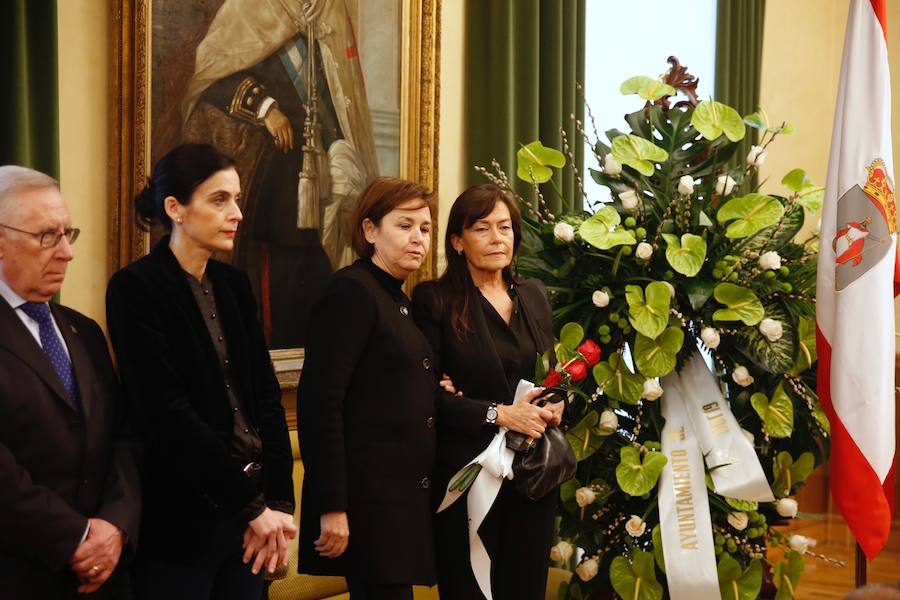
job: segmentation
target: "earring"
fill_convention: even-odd
[[[182,217],[181,219],[180,217],[176,219],[176,221],[178,224],[182,224],[183,222]]]

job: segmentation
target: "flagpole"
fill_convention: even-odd
[[[855,546],[855,588],[860,588],[866,585],[867,577],[867,558],[858,542]]]

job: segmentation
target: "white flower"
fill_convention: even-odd
[[[624,209],[628,211],[634,211],[637,207],[639,203],[639,199],[635,190],[631,189],[618,194],[618,196]]]
[[[778,320],[768,318],[764,318],[759,325],[759,332],[766,337],[769,342],[777,342],[783,335],[783,330],[782,323]]]
[[[579,507],[583,508],[595,502],[596,498],[595,492],[589,487],[581,487],[576,490],[575,495],[575,500]]]
[[[760,256],[758,260],[759,267],[764,270],[776,270],[781,268],[782,264],[780,255],[775,251],[767,251]]]
[[[700,336],[703,342],[708,348],[713,349],[717,348],[720,343],[720,335],[717,329],[710,327],[703,327],[700,333]]]
[[[744,512],[732,512],[727,515],[727,522],[735,529],[739,531],[746,529],[749,523],[749,516]]]
[[[636,538],[642,536],[645,532],[646,528],[646,524],[638,515],[631,515],[630,519],[626,522],[625,527],[627,533],[631,536]]]
[[[636,248],[635,254],[638,259],[645,260],[649,260],[653,253],[653,249],[652,245],[646,242],[640,242]]]
[[[798,513],[798,502],[792,498],[782,498],[775,503],[775,507],[778,514],[783,517],[794,518]]]
[[[559,564],[566,563],[571,558],[574,553],[574,548],[572,544],[566,541],[560,541],[551,548],[550,554],[551,560],[552,560]]]
[[[670,295],[670,297],[674,298],[675,296],[675,290],[674,286],[670,283],[666,281],[662,281],[662,283],[666,285],[669,291]]]
[[[618,426],[618,416],[611,410],[607,409],[602,412],[600,417],[599,426],[603,430],[611,432],[616,430]]]
[[[604,158],[603,169],[605,172],[607,174],[614,177],[618,176],[622,170],[622,165],[614,159],[611,153],[608,153]]]
[[[734,179],[729,176],[725,175],[720,175],[717,179],[715,190],[719,196],[725,196],[730,195],[736,183]]]
[[[559,240],[568,243],[573,241],[575,232],[573,227],[570,223],[560,222],[554,226],[554,236]]]
[[[582,581],[588,581],[592,579],[597,575],[599,568],[598,561],[594,558],[590,558],[583,561],[576,567],[575,572]]]
[[[743,435],[749,442],[752,446],[754,444],[755,440],[753,433],[741,427],[741,431]]]
[[[805,554],[810,547],[814,547],[817,543],[815,539],[794,533],[789,539],[789,544],[791,549],[801,554]]]
[[[643,392],[641,397],[647,400],[652,401],[657,400],[663,393],[663,389],[657,379],[646,379],[643,384]]]
[[[679,193],[685,196],[692,195],[694,188],[694,181],[692,177],[688,175],[684,175],[679,179],[678,190]]]
[[[767,154],[766,153],[761,146],[752,145],[746,159],[747,164],[757,167],[757,168],[762,166],[765,160]]]
[[[742,387],[746,387],[750,385],[754,382],[754,378],[750,375],[746,367],[742,366],[737,366],[732,373],[732,377],[735,382]]]
[[[592,294],[591,298],[593,303],[595,307],[602,308],[608,306],[610,299],[609,294],[601,290],[595,290]]]

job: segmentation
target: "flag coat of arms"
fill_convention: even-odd
[[[895,351],[894,285],[897,266],[896,230],[891,137],[891,99],[886,36],[886,0],[852,0],[845,39],[820,234],[817,288],[817,348],[819,357],[818,392],[832,428],[831,481],[832,496],[865,554],[871,559],[883,549],[891,528],[895,445],[895,400],[894,385]]]

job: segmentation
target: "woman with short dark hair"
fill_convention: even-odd
[[[135,591],[138,599],[214,599],[258,600],[264,584],[261,569],[274,570],[277,563],[288,564],[287,540],[295,535],[291,450],[279,390],[257,315],[257,306],[246,274],[211,257],[214,252],[230,252],[240,220],[240,181],[233,161],[211,145],[189,144],[175,147],[155,165],[152,177],[135,202],[138,221],[146,228],[157,222],[168,232],[147,255],[114,274],[107,290],[107,320],[128,404],[143,445],[142,469],[143,489],[142,534],[135,563]]]
[[[400,600],[413,598],[411,584],[432,585],[434,576],[430,499],[435,442],[434,400],[436,385],[431,348],[410,315],[410,300],[400,287],[428,256],[432,223],[432,195],[421,185],[400,179],[384,177],[372,181],[360,196],[353,215],[353,246],[361,258],[335,274],[322,298],[315,304],[298,395],[298,427],[305,472],[302,497],[299,571],[305,574],[346,576],[352,600]]]
[[[456,199],[449,214],[445,241],[447,269],[439,280],[417,285],[413,295],[414,317],[430,342],[442,371],[449,376],[458,393],[443,391],[438,395],[438,443],[434,482],[436,499],[442,498],[452,476],[486,448],[501,426],[535,439],[541,437],[546,426],[560,424],[563,402],[543,407],[530,403],[544,392],[541,387],[513,405],[513,396],[520,379],[534,381],[536,356],[554,348],[551,311],[543,285],[537,280],[521,280],[514,275],[512,263],[521,241],[521,218],[517,205],[496,186],[484,185],[469,188]],[[498,496],[477,532],[491,557],[491,591],[495,600],[544,598],[557,492],[534,502],[518,492],[511,480],[503,480]],[[435,516],[435,531],[438,586],[442,600],[474,600],[484,597],[470,565],[467,503],[459,500]]]

